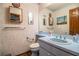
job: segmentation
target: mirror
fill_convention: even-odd
[[[73,9],[79,6],[76,6],[79,4],[75,3],[52,3],[47,6],[46,3],[42,3],[44,4],[41,4],[40,9],[40,10],[39,14],[40,12],[39,17],[39,26],[38,24],[39,28],[39,32],[42,32],[40,31],[45,32],[49,32],[59,34],[69,34],[69,28],[70,30],[69,25],[69,10],[72,9]],[[44,5],[44,6],[43,7],[43,5]],[[46,6],[45,7],[45,5],[46,5]]]
[[[8,11],[9,15],[9,19],[7,21],[8,23],[13,24],[18,24],[22,23],[22,9],[21,8],[9,7],[9,13]]]

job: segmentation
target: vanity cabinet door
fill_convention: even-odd
[[[39,40],[37,39],[45,36],[36,35],[36,42]]]
[[[52,54],[51,54],[44,49],[40,47],[39,51],[39,55],[42,56],[52,56]]]

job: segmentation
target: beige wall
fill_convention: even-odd
[[[1,33],[2,34],[0,29],[0,56],[2,53],[2,39],[1,41],[2,37]]]
[[[58,10],[53,13],[54,15],[53,14],[54,18],[54,33],[63,34],[65,34],[67,32],[69,35],[69,10],[75,8],[79,6],[78,4],[71,4],[67,6],[65,6],[65,7]],[[56,18],[60,16],[65,16],[63,15],[67,15],[67,24],[59,25],[55,24],[57,23],[57,19]]]
[[[30,4],[26,3],[27,4],[21,4],[21,8],[23,9],[23,23],[18,26],[25,26],[25,29],[17,29],[13,28],[15,29],[11,28],[0,30],[0,40],[2,40],[2,47],[3,45],[2,50],[3,54],[11,53],[12,55],[16,55],[24,52],[29,50],[29,46],[30,42],[27,41],[26,37],[30,37],[31,39],[35,37],[35,35],[38,31],[38,5],[37,4],[33,4],[29,3]],[[1,7],[0,10],[0,24],[5,24],[6,16],[6,8],[10,6],[12,4],[4,4],[6,3],[2,4],[2,6],[0,6]],[[29,11],[33,12],[34,17],[33,21],[34,19],[34,24],[32,25],[28,25],[28,17],[27,16]],[[16,26],[15,24],[14,26]]]
[[[46,8],[42,8],[39,13],[39,31],[49,32],[49,29],[46,28],[49,27],[48,21],[49,13],[51,13],[53,17],[53,12]],[[46,25],[43,25],[43,17],[44,19],[43,15],[44,15],[46,16],[45,21],[46,21]]]

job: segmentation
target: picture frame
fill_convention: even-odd
[[[12,3],[13,7],[18,8],[20,7],[20,3]]]
[[[22,17],[23,19],[22,10],[21,8],[17,8],[10,6],[9,5],[8,12],[8,18],[7,19],[9,20],[6,20],[7,25],[8,24],[18,24],[22,23],[23,20]]]
[[[54,21],[51,13],[49,13],[48,22],[49,26],[53,26],[53,23]]]
[[[64,16],[57,17],[57,25],[66,24],[67,24],[67,16],[66,15]]]
[[[30,12],[28,14],[28,24],[31,25],[33,24],[33,14],[34,13]]]
[[[43,15],[43,25],[46,25],[46,15]]]

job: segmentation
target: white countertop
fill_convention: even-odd
[[[39,34],[37,33],[36,35],[47,37],[45,36],[49,36],[49,34],[42,34],[44,33]]]

